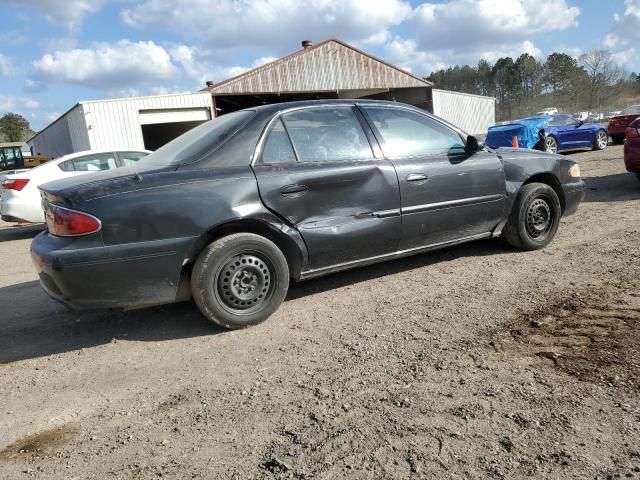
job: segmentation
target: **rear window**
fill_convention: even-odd
[[[640,114],[640,105],[635,105],[637,106],[633,106],[626,109],[621,112],[620,115],[629,115]]]
[[[218,147],[231,137],[255,115],[255,111],[238,111],[221,116],[196,127],[175,139],[137,162],[139,164],[165,166],[187,163],[201,159],[207,153]]]

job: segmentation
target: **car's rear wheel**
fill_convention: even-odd
[[[561,216],[561,208],[557,193],[550,186],[540,183],[532,183],[523,186],[519,192],[503,232],[503,237],[510,245],[523,250],[534,250],[542,248],[549,244],[557,232]]]
[[[593,148],[593,150],[604,150],[608,145],[608,137],[607,133],[603,130],[601,130],[597,132],[596,137],[594,141]]]
[[[556,154],[558,150],[558,145],[556,140],[555,138],[551,136],[547,136],[545,140],[546,150],[547,152]]]
[[[235,329],[257,324],[265,320],[276,311],[284,300],[289,286],[289,272],[286,259],[278,247],[268,239],[251,233],[238,233],[223,237],[209,244],[196,260],[191,277],[192,294],[196,304],[204,316],[214,323],[226,328]]]

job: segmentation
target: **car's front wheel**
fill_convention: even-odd
[[[625,136],[613,135],[611,136],[612,140],[612,143],[615,145],[621,144],[624,142]]]
[[[520,189],[506,225],[503,231],[503,237],[510,245],[523,250],[534,250],[542,248],[549,244],[557,232],[561,216],[561,207],[558,196],[551,186],[540,183],[529,183]]]
[[[607,133],[603,130],[601,130],[597,132],[596,137],[593,144],[593,150],[604,150],[608,145],[608,137]]]
[[[558,146],[556,138],[548,135],[545,140],[546,150],[547,152],[555,154],[558,150]]]
[[[289,271],[286,259],[280,249],[271,241],[261,236],[249,233],[238,233],[223,237],[209,244],[196,260],[191,277],[192,294],[196,304],[204,316],[211,321],[225,328],[235,329],[257,324],[265,320],[277,310],[284,300],[289,286]]]

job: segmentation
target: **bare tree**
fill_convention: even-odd
[[[622,75],[620,67],[612,60],[610,52],[603,50],[594,50],[584,54],[579,57],[579,64],[586,72],[590,80],[590,109],[594,107],[594,103],[600,104],[600,100],[606,97],[607,91],[610,87],[620,80]]]

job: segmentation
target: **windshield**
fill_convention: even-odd
[[[626,109],[621,112],[620,115],[629,115],[640,114],[640,105],[635,105],[637,106],[633,106]]]
[[[560,126],[564,125],[575,124],[576,120],[572,117],[569,115],[554,115],[548,125],[551,126]]]
[[[256,112],[244,110],[227,114],[204,123],[183,134],[147,156],[139,160],[138,164],[147,165],[152,164],[162,166],[176,165],[198,160],[207,153],[217,148],[236,133]]]

